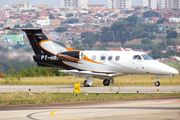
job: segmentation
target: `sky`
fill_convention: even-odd
[[[24,2],[28,1],[32,3],[31,4],[32,6],[36,5],[45,4],[54,6],[59,7],[60,7],[60,0],[0,0],[0,6],[9,5],[16,4],[20,2]],[[108,0],[89,0],[89,4],[106,4],[107,7],[108,1]],[[132,0],[132,5],[142,5],[143,3],[142,1],[144,0]]]

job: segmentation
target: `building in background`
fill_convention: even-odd
[[[158,1],[160,0],[143,0],[143,7],[148,7],[152,9],[152,10],[160,8],[159,7],[159,2]]]
[[[88,8],[88,0],[61,0],[61,7],[64,8],[72,8],[79,7],[84,8]]]
[[[108,0],[108,8],[112,9],[116,8],[122,10],[127,10],[131,9],[131,0]]]
[[[88,8],[100,8],[105,9],[106,7],[106,5],[104,4],[92,4],[88,5]]]
[[[173,9],[180,9],[180,0],[160,0],[161,8],[164,9],[162,8]]]
[[[2,35],[2,37],[6,43],[13,43],[20,44],[24,44],[23,37],[23,35]]]
[[[24,7],[30,7],[31,6],[30,2],[20,2],[22,3],[18,3],[17,5],[19,8]]]

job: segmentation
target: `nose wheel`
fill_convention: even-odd
[[[160,86],[160,82],[158,80],[158,76],[156,79],[155,86],[158,87]]]

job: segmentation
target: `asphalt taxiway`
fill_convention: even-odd
[[[162,86],[158,87],[152,86],[106,86],[108,87],[102,86],[95,86],[87,87],[81,86],[81,92],[86,93],[121,93],[137,93],[137,90],[140,93],[157,93],[157,92],[159,88],[159,93],[167,93],[180,92],[180,86]],[[43,92],[54,93],[62,92],[60,93],[70,93],[74,92],[74,86],[72,85],[63,85],[45,86],[40,86],[34,85],[36,86],[0,86],[0,93],[4,93],[21,92],[29,92],[29,90],[33,93],[39,93]]]
[[[157,120],[168,119],[179,120],[180,116],[180,97],[174,97],[172,98],[151,99],[141,100],[123,100],[103,101],[87,102],[67,103],[45,104],[36,105],[32,105],[12,106],[0,107],[0,120],[113,120],[111,119],[116,120],[122,119],[131,120],[131,119],[136,120],[143,119],[150,120],[154,119]]]

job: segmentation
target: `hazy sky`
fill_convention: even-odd
[[[31,4],[32,6],[36,5],[45,4],[55,6],[60,7],[60,0],[0,0],[0,6],[1,6],[9,4],[8,5],[16,4],[20,2],[24,2],[28,1],[32,3]],[[108,4],[108,0],[89,0],[89,4],[106,4],[107,5]],[[144,0],[132,0],[132,5],[141,5],[144,3],[142,1]]]

